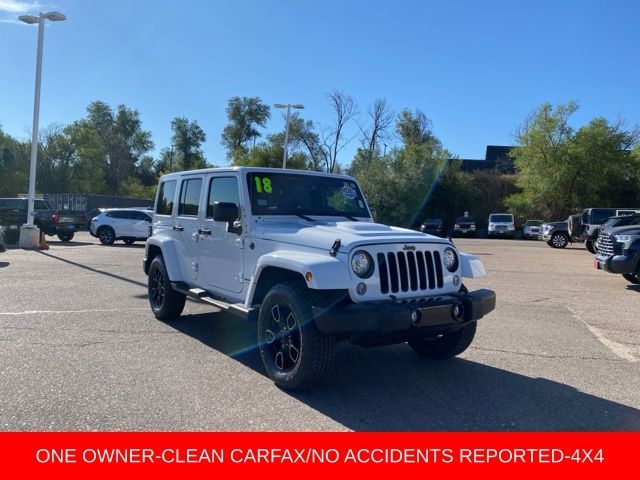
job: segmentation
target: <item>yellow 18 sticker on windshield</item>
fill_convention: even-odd
[[[272,191],[271,179],[266,177],[262,177],[254,176],[255,185],[257,193],[266,193],[270,194]]]

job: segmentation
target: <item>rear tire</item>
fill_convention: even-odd
[[[174,290],[171,285],[162,256],[158,255],[153,260],[149,268],[148,279],[148,296],[151,309],[155,317],[160,320],[172,320],[178,318],[183,311],[186,299],[185,295]]]
[[[258,317],[258,338],[260,355],[268,375],[277,386],[290,391],[302,391],[311,389],[322,382],[328,375],[333,365],[335,341],[334,337],[318,331],[313,317],[312,306],[318,304],[314,299],[313,293],[303,284],[285,283],[276,285],[269,291],[261,305]]]
[[[112,245],[115,241],[116,237],[113,228],[106,226],[98,228],[97,235],[102,245]]]
[[[57,234],[58,237],[60,241],[64,242],[68,242],[72,240],[74,237],[74,232],[69,232],[71,233],[61,233]]]
[[[474,321],[461,329],[457,331],[445,334],[441,337],[435,339],[423,338],[418,338],[410,339],[408,343],[411,348],[418,353],[429,358],[440,359],[453,357],[458,355],[465,351],[471,344],[474,338],[476,331],[477,322]]]

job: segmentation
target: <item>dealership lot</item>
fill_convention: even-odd
[[[155,320],[146,301],[146,279],[141,267],[143,244],[103,246],[84,232],[68,244],[50,242],[51,250],[40,252],[13,249],[0,256],[0,428],[6,430],[541,430],[640,430],[640,289],[615,276],[593,269],[593,258],[581,245],[555,251],[542,242],[474,239],[455,240],[461,250],[480,256],[489,276],[468,283],[469,288],[494,288],[498,297],[496,312],[481,320],[475,342],[460,358],[445,362],[423,360],[404,344],[368,350],[341,343],[333,373],[324,387],[299,395],[278,390],[265,375],[255,347],[255,325],[189,301],[182,320],[168,324]]]

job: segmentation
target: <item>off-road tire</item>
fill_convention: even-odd
[[[553,248],[563,249],[567,246],[569,242],[569,238],[567,234],[562,232],[557,232],[552,235],[551,239],[546,243]]]
[[[335,338],[318,330],[313,318],[312,307],[321,305],[321,299],[302,283],[284,283],[273,286],[266,295],[260,307],[257,324],[259,349],[261,358],[268,375],[278,387],[292,391],[301,391],[308,390],[318,385],[328,376],[334,360]],[[290,312],[294,317],[289,317]]]
[[[181,314],[185,306],[186,296],[183,294],[174,290],[171,285],[162,256],[158,255],[153,259],[149,268],[148,279],[148,296],[151,309],[156,318],[164,321],[177,319]]]
[[[103,226],[98,229],[97,235],[102,245],[111,245],[115,242],[116,238],[114,230],[109,226]]]
[[[463,328],[454,332],[448,333],[436,339],[422,338],[416,338],[410,339],[408,343],[411,348],[418,353],[429,358],[438,359],[450,358],[458,355],[465,351],[471,344],[475,335],[477,322],[474,321]]]
[[[74,237],[74,233],[72,232],[68,233],[58,233],[57,235],[60,241],[64,242],[68,242],[72,240]]]

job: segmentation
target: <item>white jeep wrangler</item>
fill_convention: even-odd
[[[433,359],[460,355],[472,342],[478,320],[495,308],[495,293],[489,290],[467,291],[460,278],[484,276],[483,266],[477,258],[459,252],[449,240],[409,230],[374,223],[369,209],[356,181],[348,176],[303,171],[241,167],[190,171],[167,174],[160,179],[152,225],[143,262],[148,279],[149,302],[154,315],[162,321],[179,318],[188,295],[231,313],[257,321],[258,348],[268,375],[278,386],[295,391],[311,388],[326,377],[332,364],[335,340],[346,339],[362,347],[407,342],[417,352]]]

